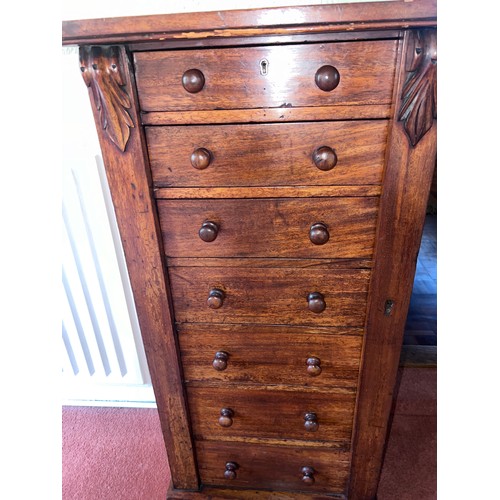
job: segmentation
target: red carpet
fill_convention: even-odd
[[[64,407],[63,412],[63,477],[63,499],[86,500],[165,500],[170,476],[158,416],[157,409],[128,408],[75,407]]]
[[[156,409],[76,407],[63,407],[63,500],[165,500],[169,479],[169,471]],[[410,368],[406,367],[402,372],[388,446],[377,500],[434,500],[436,496],[436,368]]]

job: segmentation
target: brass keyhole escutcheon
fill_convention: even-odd
[[[269,62],[267,59],[262,59],[259,64],[260,64],[260,74],[264,76],[265,76],[268,74]]]

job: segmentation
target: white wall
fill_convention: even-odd
[[[88,0],[84,2],[77,2],[70,0],[64,0],[62,4],[62,18],[66,20],[79,19],[86,19],[106,17],[130,16],[189,12],[196,12],[220,10],[245,9],[268,7],[341,3],[355,3],[367,0],[247,0],[151,0],[147,2],[139,2],[135,0],[122,0],[118,2],[111,0]],[[369,1],[391,1],[389,0],[368,0]]]

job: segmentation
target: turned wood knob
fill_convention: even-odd
[[[309,310],[315,313],[320,313],[325,310],[326,306],[325,302],[324,297],[321,293],[317,292],[314,292],[309,294],[307,298]]]
[[[219,425],[222,427],[229,427],[233,424],[233,420],[234,414],[233,410],[229,408],[222,408],[220,411],[220,416],[218,420]]]
[[[325,65],[318,69],[315,75],[315,82],[318,87],[322,90],[326,92],[331,91],[337,87],[340,81],[340,75],[337,69],[330,65]]]
[[[322,245],[328,242],[330,235],[326,224],[322,223],[315,223],[310,227],[309,236],[311,242],[316,245]]]
[[[328,171],[334,168],[337,163],[338,159],[335,150],[327,146],[323,146],[318,148],[313,152],[312,157],[313,162],[317,168],[323,171]]]
[[[306,431],[311,432],[315,432],[319,429],[319,424],[317,420],[317,416],[314,412],[309,412],[304,415],[304,427]]]
[[[196,93],[200,92],[203,88],[205,83],[205,79],[203,74],[200,70],[196,69],[189,69],[183,74],[182,79],[182,84],[185,90],[190,93]]]
[[[196,148],[191,155],[190,160],[193,167],[199,170],[206,169],[210,164],[212,160],[212,155],[210,151],[204,148]]]
[[[200,239],[206,242],[211,242],[215,240],[218,234],[219,229],[217,224],[211,221],[205,221],[202,225],[198,232]]]
[[[239,467],[237,463],[233,462],[227,462],[225,466],[224,476],[226,480],[227,479],[232,480],[236,478],[236,471]]]
[[[212,309],[217,309],[221,307],[222,307],[225,296],[224,292],[222,290],[218,289],[214,289],[210,291],[209,296],[207,300],[208,307]]]
[[[308,466],[305,466],[301,468],[302,478],[302,480],[305,484],[310,485],[314,484],[315,481],[314,476],[315,471],[312,467]]]
[[[320,359],[316,357],[310,357],[306,359],[307,369],[307,373],[312,376],[317,376],[321,374],[322,370],[320,364]]]
[[[214,359],[212,365],[214,369],[218,371],[222,371],[226,369],[227,367],[227,363],[229,355],[228,353],[221,351],[219,351],[215,353]]]

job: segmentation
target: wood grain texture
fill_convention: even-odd
[[[349,453],[341,451],[310,448],[299,448],[264,446],[224,443],[216,443],[204,441],[199,441],[195,444],[200,466],[200,474],[203,484],[231,487],[260,488],[268,488],[310,492],[322,491],[341,494],[345,491],[349,467]],[[314,485],[307,486],[302,482],[301,468],[306,465],[314,467],[316,481]],[[223,478],[224,465],[228,461],[234,461],[239,467],[236,479],[230,481]]]
[[[220,443],[240,443],[247,446],[257,445],[286,447],[289,448],[310,448],[312,442],[315,448],[320,449],[336,450],[341,451],[347,451],[349,443],[345,441],[307,441],[303,440],[286,438],[287,439],[277,438],[279,439],[272,438],[252,437],[244,436],[246,437],[232,436],[227,437],[219,435],[217,442]],[[262,386],[265,391],[268,386]],[[276,390],[275,385],[272,390]]]
[[[154,45],[153,50],[165,50],[165,40],[172,40],[176,42],[180,40],[201,41],[201,47],[212,47],[211,39],[218,37],[228,41],[227,46],[232,46],[231,40],[241,40],[247,37],[251,41],[255,36],[272,37],[286,35],[301,35],[335,33],[341,30],[340,25],[318,25],[306,27],[299,25],[282,28],[249,28],[217,30],[183,33],[172,33],[165,36],[156,37],[157,42],[152,42]],[[374,22],[367,26],[364,22],[349,28],[353,30],[389,30],[406,29],[412,27],[422,28],[427,27],[436,27],[436,22],[434,18],[429,19],[402,21],[393,21],[389,20]],[[136,45],[145,41],[150,42],[156,38],[143,34],[133,35],[129,34],[124,36],[110,37],[94,37],[90,43],[97,44],[124,43]],[[65,44],[77,43],[72,40]],[[118,42],[124,38],[128,39],[123,42]],[[89,43],[88,39],[82,43]],[[238,45],[247,45],[240,42]],[[221,44],[213,44],[218,46]]]
[[[133,55],[142,112],[159,111],[247,108],[373,104],[391,103],[396,40],[382,40],[367,42],[345,42],[317,44],[312,51],[311,46],[301,45],[212,49],[184,51],[137,52]],[[316,86],[314,78],[316,71],[326,63],[336,67],[340,74],[340,84],[333,92],[324,92]],[[187,93],[181,83],[183,72],[193,68],[200,70],[205,78],[205,86],[201,92],[194,94]],[[269,61],[269,70],[266,76],[260,75],[260,62],[263,58]]]
[[[436,58],[435,45],[436,0],[417,0],[316,6],[64,22],[63,43],[84,42],[83,75],[90,88],[97,128],[122,238],[173,478],[168,498],[318,500],[347,497],[351,500],[375,500],[396,374],[428,189],[435,161]],[[340,71],[339,85],[329,93],[320,90],[314,80],[319,68],[329,64]],[[205,227],[202,241],[198,237],[200,210],[215,218],[221,206],[224,217]],[[196,68],[199,86],[183,88],[182,75]],[[317,169],[310,158],[322,146],[320,167],[336,165],[328,172]],[[137,65],[138,93],[126,52],[130,50]],[[119,40],[124,46],[94,48],[101,40]],[[309,310],[307,296],[317,292],[317,314]],[[219,309],[208,308],[207,297],[215,290],[221,291],[212,301]],[[192,414],[199,439],[193,442],[189,419]],[[308,241],[311,224],[316,224],[313,234],[317,246]],[[148,154],[155,164],[151,175]],[[213,367],[216,352],[223,355]],[[394,305],[386,315],[388,299]]]
[[[217,388],[188,386],[187,392],[193,431],[195,438],[216,441],[220,438],[230,439],[234,436],[242,438],[253,438],[296,439],[306,441],[340,441],[349,446],[352,430],[355,399],[355,391],[333,389],[327,394],[305,390],[300,393],[296,392],[292,398],[288,392],[276,390],[262,390],[249,385],[244,391],[232,387],[222,386]],[[218,419],[222,408],[230,408],[234,413],[233,424],[226,428],[219,425]],[[306,430],[304,415],[309,412],[313,412],[317,415],[318,429],[312,432]]]
[[[118,42],[124,43],[136,40],[201,39],[209,37],[254,36],[265,34],[282,34],[338,31],[342,32],[359,30],[403,28],[436,24],[436,0],[415,0],[411,2],[403,1],[351,4],[323,5],[300,7],[285,7],[262,9],[207,12],[195,15],[189,13],[68,21],[62,22],[62,34],[63,44]]]
[[[229,260],[226,258],[202,258],[181,257],[177,258],[167,258],[169,268],[180,267],[201,267],[205,268],[214,267],[226,267],[224,266],[243,268],[295,268],[299,269],[312,268],[322,268],[323,270],[350,269],[371,269],[373,266],[373,261],[369,259],[304,259],[268,258],[232,258]]]
[[[198,478],[193,455],[189,423],[179,363],[179,356],[173,327],[168,288],[162,255],[162,245],[158,222],[155,213],[150,178],[147,174],[149,168],[144,136],[141,127],[133,127],[124,152],[120,152],[104,127],[95,94],[89,89],[90,96],[95,122],[124,250],[149,369],[153,380],[156,399],[174,485],[179,488],[198,488]],[[139,123],[137,103],[135,98],[133,76],[124,48],[120,47],[112,50],[116,56],[122,72],[123,86],[131,101],[130,116],[134,123]],[[109,92],[111,88],[103,87],[101,92]],[[104,54],[110,49],[103,48]]]
[[[303,34],[290,34],[268,35],[262,34],[252,37],[214,37],[210,38],[210,47],[226,47],[266,45],[279,45],[293,43],[309,43],[343,41],[362,41],[374,39],[396,39],[402,36],[400,30],[395,29],[391,30],[361,31],[338,32],[338,31],[311,33]],[[206,40],[201,39],[187,38],[183,39],[178,38],[174,39],[148,42],[143,41],[138,43],[132,42],[127,45],[131,52],[177,49],[198,48],[205,46]]]
[[[176,321],[182,323],[188,322],[201,323],[242,323],[326,326],[363,326],[365,319],[367,294],[370,270],[338,270],[277,268],[271,269],[224,267],[199,268],[195,267],[185,268],[169,268]],[[312,313],[308,308],[307,298],[308,294],[319,290],[325,297],[327,308],[320,314]],[[222,289],[225,293],[224,305],[219,309],[211,309],[207,307],[207,300],[210,290],[215,288]]]
[[[166,111],[141,113],[142,125],[187,125],[220,124],[252,122],[256,123],[277,122],[314,121],[364,119],[389,119],[391,108],[390,104],[382,104],[380,105],[363,105],[349,106],[338,105],[334,107],[327,106],[281,108],[244,109],[187,111]]]
[[[307,390],[308,386],[321,387],[357,387],[363,330],[356,328],[340,328],[324,329],[300,327],[265,325],[218,325],[180,324],[177,328],[185,379],[187,384],[193,381],[218,381],[222,384],[231,382],[255,384],[288,384],[297,386],[297,390]],[[218,350],[228,353],[227,367],[220,372],[212,366],[215,354]],[[320,360],[321,374],[313,377],[308,374],[306,361],[313,355]],[[276,349],[276,345],[286,345],[286,349]]]
[[[296,185],[365,185],[381,183],[387,137],[388,121],[372,121],[268,124],[174,127],[146,127],[146,133],[151,165],[155,187],[279,186]],[[313,152],[324,145],[333,148],[337,157],[337,163],[332,170],[322,171],[313,163]],[[212,161],[206,169],[198,170],[192,167],[190,157],[197,148],[205,148],[212,153]]]
[[[356,420],[352,471],[349,498],[353,500],[375,499],[383,457],[383,452],[402,342],[425,215],[427,201],[436,159],[436,125],[431,128],[414,148],[411,147],[401,122],[397,121],[395,117],[389,149],[380,210],[380,215],[375,255],[375,265],[371,287]],[[395,104],[395,115],[398,113],[405,76],[403,58],[397,84],[397,100]],[[389,299],[395,303],[390,315],[384,315],[385,303]],[[408,39],[414,36],[406,32],[405,43],[401,48],[402,54],[407,53]]]
[[[154,188],[154,194],[157,199],[191,199],[262,198],[307,198],[322,197],[326,198],[335,197],[366,197],[379,196],[382,191],[382,187],[378,185],[361,185],[359,186],[285,186],[263,187],[224,187],[202,188]]]
[[[196,492],[177,490],[170,487],[167,493],[167,500],[261,500],[346,500],[345,496],[341,494],[302,493],[296,493],[282,491],[256,490],[231,488],[231,489],[206,486],[202,486],[201,490]]]
[[[129,111],[132,105],[129,94],[130,90],[125,88],[126,87],[120,54],[120,48],[116,46],[101,47],[97,46],[80,47],[80,69],[85,83],[92,93],[95,106],[100,116],[100,125],[111,141],[123,152],[130,136],[130,128],[135,127]]]
[[[414,147],[432,126],[437,114],[437,44],[436,31],[431,29],[425,30],[415,30],[410,32],[405,61],[405,68],[407,76],[402,92],[401,106],[398,119],[404,121],[404,129]]]
[[[379,199],[375,197],[358,197],[354,198],[308,199],[161,200],[157,202],[166,255],[170,257],[227,257],[340,258],[371,258],[373,250]],[[325,223],[331,236],[324,245],[314,245],[310,239],[310,227],[319,222]],[[199,231],[205,221],[214,222],[218,228],[217,236],[214,241],[207,243],[200,238]]]

